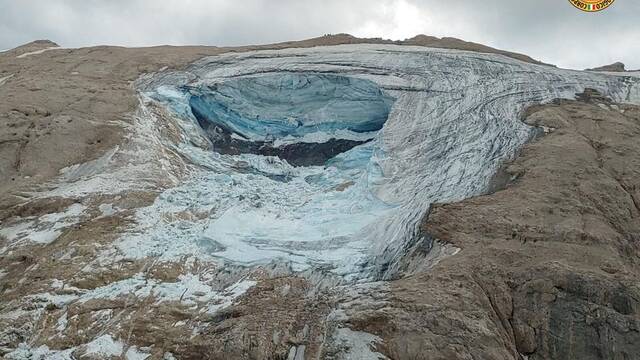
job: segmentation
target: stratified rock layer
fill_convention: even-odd
[[[586,69],[589,71],[593,71],[612,72],[625,72],[625,64],[620,62],[616,62],[611,64],[598,67],[590,69]]]

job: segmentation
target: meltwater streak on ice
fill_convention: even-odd
[[[194,172],[192,178],[161,195],[154,205],[138,214],[141,224],[152,224],[143,235],[125,237],[120,244],[121,251],[133,257],[156,255],[168,260],[182,255],[221,258],[236,264],[252,265],[274,261],[289,261],[295,270],[322,267],[343,275],[366,276],[386,267],[401,255],[401,250],[416,236],[418,224],[431,203],[456,201],[483,193],[501,161],[511,157],[536,131],[518,119],[525,106],[558,98],[571,98],[589,86],[618,101],[637,102],[640,98],[638,79],[564,70],[521,62],[503,56],[450,50],[386,45],[344,45],[339,46],[229,54],[206,58],[195,63],[184,72],[161,73],[140,83],[141,91],[170,108],[188,122],[196,122],[189,110],[189,95],[184,92],[185,87],[201,89],[255,76],[266,82],[286,74],[330,74],[374,82],[395,100],[388,119],[373,141],[356,147],[329,161],[326,166],[293,167],[276,158],[246,154],[230,156],[212,153],[184,144],[182,150],[195,164],[208,169]],[[200,220],[157,221],[162,214],[185,211],[207,213]],[[306,140],[290,138],[290,142]]]

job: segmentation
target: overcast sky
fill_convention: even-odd
[[[0,49],[7,49],[37,39],[50,39],[65,47],[76,47],[103,44],[130,46],[203,44],[208,45],[245,45],[303,39],[330,33],[346,32],[357,36],[403,39],[422,33],[439,37],[451,36],[503,49],[525,53],[537,59],[568,68],[585,68],[621,61],[627,64],[627,68],[640,68],[640,0],[618,0],[607,10],[597,13],[584,13],[572,7],[569,0],[268,0],[0,0]]]

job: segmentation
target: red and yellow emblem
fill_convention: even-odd
[[[595,12],[603,10],[607,8],[614,3],[615,0],[569,0],[572,5],[577,8],[584,11],[589,12]]]

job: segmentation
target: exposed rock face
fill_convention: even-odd
[[[4,119],[2,136],[14,137],[20,146],[4,159],[0,220],[0,351],[8,359],[135,358],[173,359],[232,358],[420,359],[631,358],[638,352],[638,158],[638,107],[628,104],[640,101],[638,78],[560,70],[496,54],[407,46],[341,35],[258,48],[48,49],[48,43],[23,53],[0,53],[0,113]],[[457,40],[416,37],[413,44],[479,48]],[[565,98],[539,108],[530,105]]]
[[[456,49],[479,52],[500,54],[523,61],[538,64],[547,65],[526,55],[506,51],[497,49],[484,45],[450,37],[439,38],[425,35],[418,35],[412,38],[404,40],[401,44],[412,45],[427,46],[431,47],[442,48]]]
[[[590,69],[587,69],[587,71],[593,71],[612,72],[625,72],[625,64],[624,64],[620,62],[616,62],[611,64],[598,67]]]

